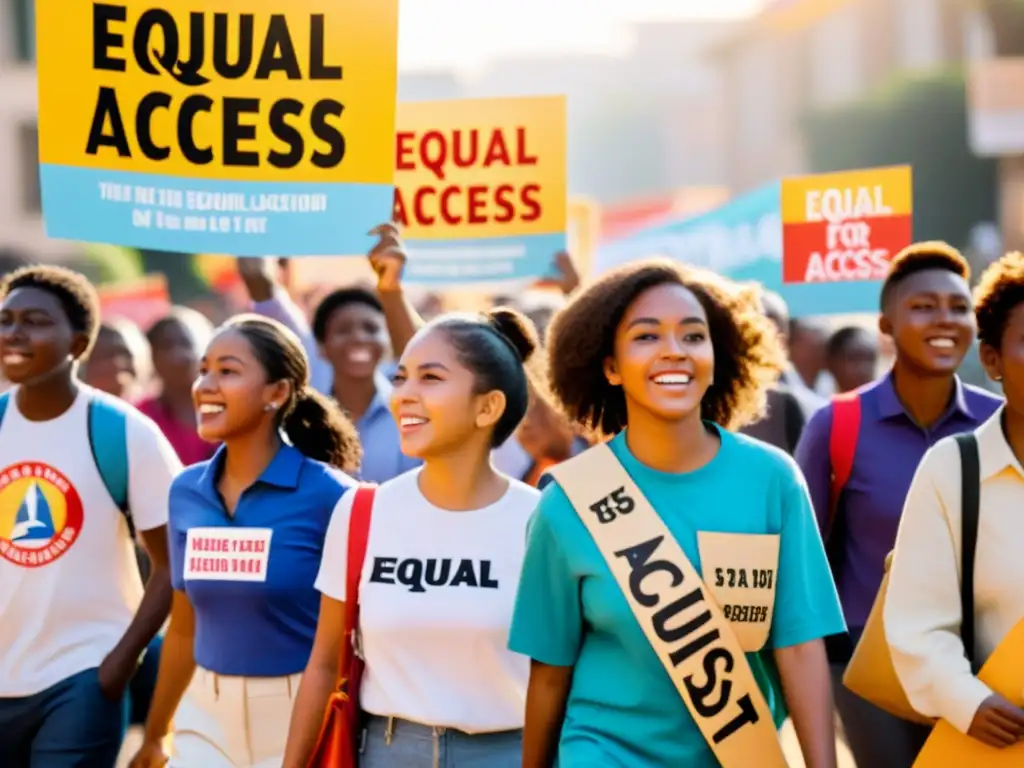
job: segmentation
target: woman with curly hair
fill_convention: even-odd
[[[665,261],[646,261],[613,271],[581,292],[552,322],[548,347],[551,388],[571,422],[611,439],[554,468],[531,524],[509,646],[532,659],[524,742],[524,767],[561,765],[648,766],[785,766],[775,731],[790,710],[808,767],[823,768],[836,765],[830,684],[822,637],[844,630],[840,609],[804,483],[794,463],[783,452],[731,431],[758,417],[784,361],[778,336],[760,307],[755,290]]]
[[[990,378],[1002,384],[1007,403],[975,430],[980,481],[979,506],[981,513],[975,541],[973,643],[964,635],[961,599],[962,519],[961,456],[954,437],[944,438],[926,453],[911,483],[899,527],[884,612],[884,623],[894,667],[910,703],[922,714],[943,719],[960,731],[996,748],[1018,747],[1024,736],[1024,715],[1019,694],[1010,702],[975,676],[971,661],[979,668],[1024,615],[1024,560],[1019,556],[1024,543],[1024,365],[1024,254],[1012,252],[986,269],[975,291],[975,308],[982,361]]]

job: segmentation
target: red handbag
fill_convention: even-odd
[[[375,486],[363,485],[356,489],[349,524],[346,583],[345,618],[345,630],[341,650],[338,684],[328,703],[316,747],[309,763],[309,768],[355,768],[358,764],[359,718],[359,691],[365,664],[359,654],[354,651],[359,624],[359,586],[366,550],[375,492]]]

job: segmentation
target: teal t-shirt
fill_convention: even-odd
[[[531,521],[510,636],[510,649],[545,664],[575,667],[559,747],[560,768],[599,766],[603,768],[714,767],[718,765],[669,676],[650,645],[597,546],[558,484],[549,484]],[[795,645],[846,630],[839,603],[803,478],[794,462],[784,453],[756,440],[711,426],[721,435],[721,447],[712,461],[698,471],[682,474],[662,473],[639,463],[628,450],[624,432],[610,442],[610,447],[668,527],[696,569],[700,571],[697,531],[745,534],[779,534],[780,544],[774,610],[767,644],[762,652],[746,656],[778,724],[787,716],[770,649]]]

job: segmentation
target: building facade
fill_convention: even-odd
[[[76,251],[76,245],[46,238],[43,231],[38,170],[37,89],[34,65],[35,43],[33,0],[8,0],[0,5],[0,138],[0,246],[24,251],[38,258],[56,259]]]
[[[857,98],[899,72],[927,70],[944,63],[987,56],[992,46],[983,15],[955,0],[776,0],[710,53],[719,68],[722,91],[726,96],[724,124],[727,185],[738,193],[780,177],[807,170],[800,133],[800,118],[807,110],[841,104]]]

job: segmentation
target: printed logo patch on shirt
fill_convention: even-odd
[[[41,462],[21,462],[7,467],[0,471],[0,556],[17,565],[32,568],[46,565],[62,557],[78,539],[84,520],[83,506],[77,490],[63,474],[51,466]]]
[[[267,578],[272,530],[268,528],[238,528],[199,527],[189,529],[187,533],[184,568],[184,579],[189,580],[264,582]]]

